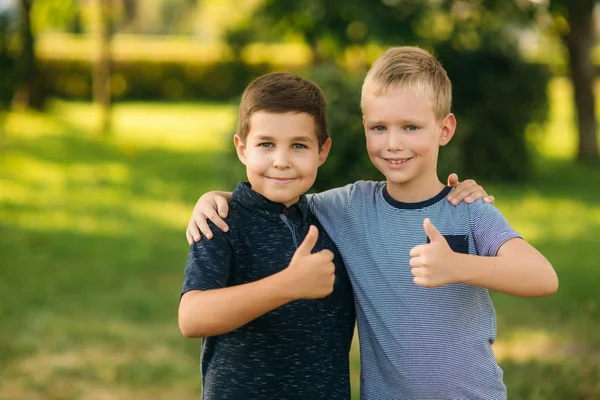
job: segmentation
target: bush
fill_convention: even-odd
[[[365,134],[362,124],[362,115],[360,107],[360,96],[363,77],[350,75],[341,68],[328,64],[324,64],[315,68],[310,72],[309,77],[324,90],[328,103],[328,116],[329,130],[332,140],[332,149],[326,162],[320,169],[313,190],[321,191],[336,187],[342,186],[357,180],[381,180],[386,178],[372,165],[366,150]]]
[[[530,152],[526,140],[526,128],[531,123],[544,121],[547,115],[548,104],[547,87],[550,75],[546,65],[526,63],[514,48],[507,47],[499,49],[489,45],[470,52],[456,50],[451,45],[437,47],[436,53],[446,70],[453,84],[453,109],[458,121],[456,134],[449,147],[440,151],[441,163],[438,173],[446,173],[449,165],[453,165],[456,170],[466,176],[484,180],[520,181],[527,179],[531,171]]]
[[[181,62],[129,61],[127,62],[113,62],[111,74],[111,84],[112,96],[115,101],[150,100],[161,101],[193,101],[200,100],[217,101],[228,100],[236,94],[241,92],[249,81],[255,77],[270,71],[273,67],[266,65],[247,65],[237,62],[223,62],[212,64],[198,64]],[[51,59],[40,59],[39,63],[46,89],[50,96],[80,100],[90,100],[92,96],[92,63],[88,61]]]

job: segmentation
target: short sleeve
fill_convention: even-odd
[[[350,200],[354,184],[348,184],[348,185],[312,195],[307,199],[312,212],[317,218],[327,232],[330,237],[334,240],[345,218],[347,207]]]
[[[180,295],[192,290],[207,290],[221,288],[226,286],[230,273],[232,261],[232,251],[233,247],[230,238],[230,232],[223,232],[213,224],[209,222],[212,231],[214,236],[210,241],[204,238],[199,242],[195,243],[190,247],[186,267],[184,273],[184,280]]]
[[[506,219],[495,206],[487,203],[480,199],[470,205],[469,210],[470,210],[471,228],[477,253],[479,256],[496,256],[502,245],[507,241],[514,238],[522,238],[519,233],[512,228]]]

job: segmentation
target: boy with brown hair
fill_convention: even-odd
[[[309,209],[305,193],[314,183],[318,168],[326,159],[331,143],[328,135],[325,98],[320,88],[310,82],[292,74],[274,73],[260,77],[248,85],[242,97],[237,131],[234,141],[239,159],[245,165],[249,183],[239,183],[233,194],[227,223],[231,229],[226,233],[216,230],[213,240],[196,243],[190,248],[179,308],[179,327],[185,337],[203,338],[201,368],[204,400],[220,399],[350,399],[349,352],[354,331],[355,315],[351,285],[337,249]]]
[[[372,163],[387,177],[385,182],[359,182],[312,196],[310,200],[311,209],[340,250],[351,278],[356,303],[361,354],[361,396],[365,399],[439,400],[444,399],[506,399],[506,389],[491,347],[496,338],[495,312],[487,289],[524,297],[538,297],[552,294],[557,290],[558,280],[550,263],[514,231],[496,208],[480,200],[453,206],[445,199],[452,189],[440,182],[437,176],[438,150],[453,138],[457,122],[451,111],[451,84],[444,69],[430,53],[416,47],[396,47],[388,50],[375,62],[366,77],[362,90],[361,105],[368,152]],[[215,200],[205,198],[201,207],[207,208]]]

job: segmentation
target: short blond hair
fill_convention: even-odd
[[[452,94],[451,83],[445,70],[436,58],[428,52],[418,47],[411,46],[393,47],[384,52],[373,64],[366,77],[362,88],[361,103],[365,93],[366,87],[380,93],[401,86],[415,90],[418,94],[424,94],[428,96],[433,106],[433,110],[437,119],[441,119],[451,112]]]

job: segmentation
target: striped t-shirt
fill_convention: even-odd
[[[354,288],[361,355],[361,399],[366,400],[478,400],[506,399],[506,389],[503,383],[503,372],[497,364],[491,347],[496,337],[495,311],[487,289],[465,284],[453,284],[437,288],[424,288],[415,284],[411,272],[409,251],[414,246],[427,243],[427,236],[423,228],[423,221],[427,216],[447,240],[454,251],[484,256],[495,256],[504,242],[519,236],[496,208],[479,200],[471,204],[451,205],[445,198],[451,190],[448,186],[433,198],[419,203],[403,203],[393,199],[387,191],[385,182],[360,181],[350,185],[311,196],[311,208],[341,252]]]

